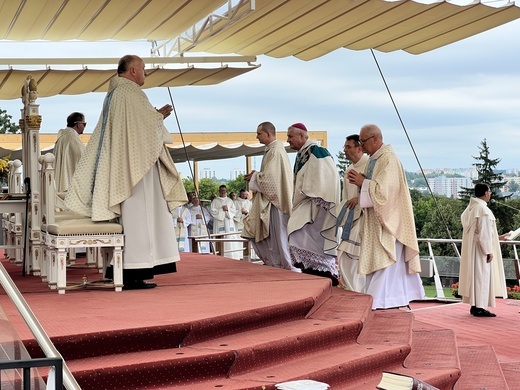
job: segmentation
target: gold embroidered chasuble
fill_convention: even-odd
[[[58,193],[67,191],[71,182],[77,164],[81,158],[85,148],[79,137],[79,134],[72,128],[68,127],[59,131],[58,136],[54,149],[54,154],[56,158],[55,171],[56,190]]]
[[[179,175],[164,142],[171,138],[163,123],[163,116],[151,104],[146,95],[135,82],[122,77],[116,77],[110,80],[109,89],[99,121],[76,168],[71,187],[65,199],[66,206],[73,211],[91,217],[93,221],[111,220],[121,215],[121,203],[130,197],[133,189],[153,167],[157,163],[163,196],[171,213],[178,206],[187,202],[186,194]]]
[[[255,240],[255,242],[259,242],[269,237],[270,216],[271,204],[284,214],[290,216],[292,208],[293,184],[293,176],[289,159],[282,142],[275,140],[266,146],[266,150],[261,165],[260,172],[256,172],[255,177],[255,182],[259,189],[254,195],[251,209],[248,214],[243,220],[244,229],[241,235],[246,238],[250,238]]]
[[[361,251],[359,263],[359,274],[370,274],[396,263],[396,239],[403,244],[405,260],[408,264],[409,274],[421,272],[418,246],[412,204],[404,170],[400,161],[390,145],[384,145],[372,157],[373,170],[370,176],[370,162],[367,168],[367,179],[370,179],[369,192],[373,207],[364,209],[363,222],[363,228],[361,232]]]

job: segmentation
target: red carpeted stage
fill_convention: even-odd
[[[183,254],[176,274],[156,276],[157,288],[149,290],[133,290],[117,293],[110,289],[90,286],[68,291],[61,296],[35,276],[21,276],[21,269],[3,259],[4,265],[83,389],[275,389],[275,384],[291,380],[310,379],[327,383],[334,389],[375,389],[384,371],[398,372],[415,377],[441,389],[514,389],[520,387],[520,361],[516,349],[520,342],[520,335],[516,328],[520,308],[517,301],[498,301],[497,318],[477,318],[470,315],[468,306],[460,303],[418,302],[412,304],[412,312],[402,310],[370,311],[370,296],[330,287],[330,280],[211,255]],[[41,355],[28,329],[4,292],[0,297],[0,302],[34,358]],[[80,258],[77,265],[68,270],[68,281],[80,282],[84,276],[91,282],[102,278],[96,270],[85,268]]]

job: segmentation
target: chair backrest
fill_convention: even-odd
[[[55,157],[52,153],[48,153],[43,156],[40,192],[41,190],[41,205],[42,225],[53,224],[55,223],[55,199],[56,195],[55,190],[54,167]]]

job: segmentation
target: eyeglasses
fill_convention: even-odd
[[[361,139],[359,140],[360,144],[362,144],[374,137],[376,135],[372,135],[374,136],[371,136],[365,139]]]
[[[86,122],[76,121],[75,124],[78,123],[83,124],[84,127],[88,126],[87,125],[87,123]]]

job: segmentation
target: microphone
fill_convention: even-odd
[[[30,177],[26,177],[24,180],[25,191],[27,195],[31,194],[30,179]]]
[[[503,206],[510,208],[516,211],[520,211],[520,209],[518,209],[514,207],[504,203],[496,201],[495,199],[491,199],[490,203],[495,203],[500,205]]]

